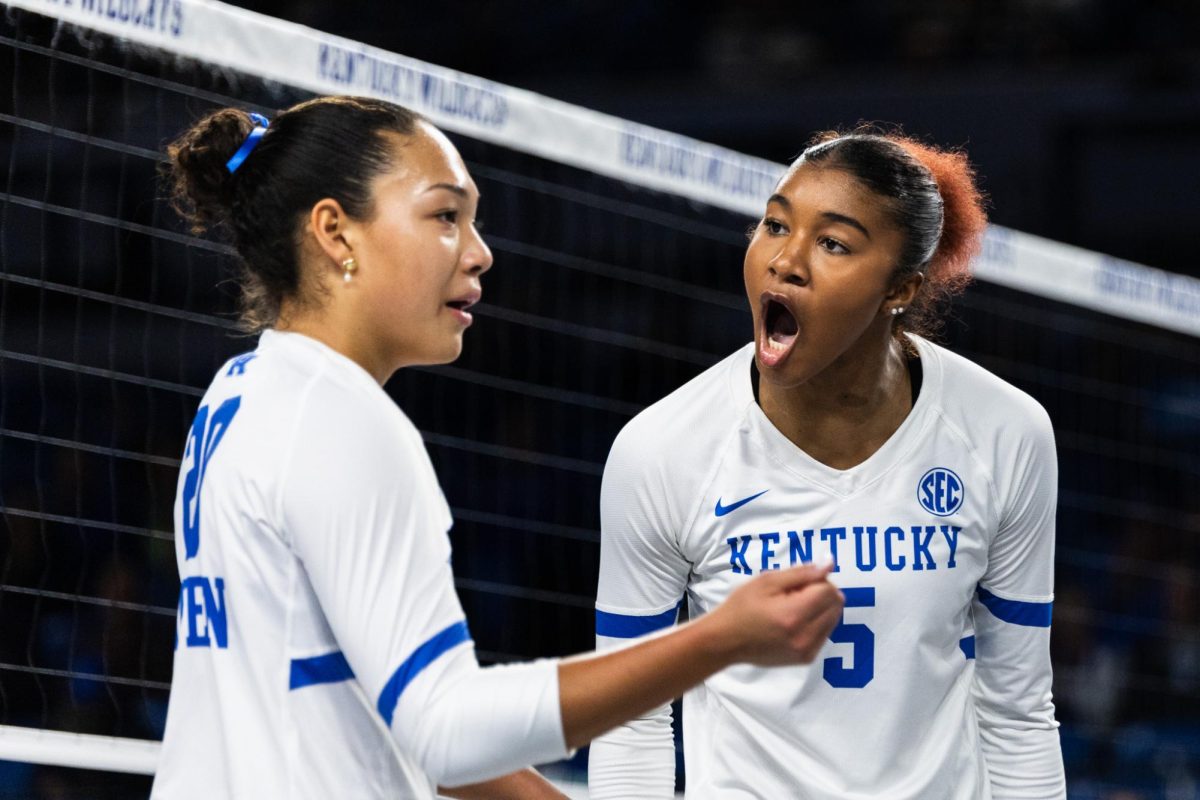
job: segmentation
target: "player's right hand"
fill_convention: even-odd
[[[805,565],[761,574],[733,592],[721,606],[709,615],[723,641],[729,642],[733,661],[766,666],[812,662],[841,618],[844,596],[828,579],[833,564]]]

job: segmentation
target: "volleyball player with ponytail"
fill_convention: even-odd
[[[244,323],[261,334],[255,349],[222,365],[202,399],[187,441],[176,502],[176,552],[181,581],[173,678],[163,747],[152,798],[433,798],[438,784],[454,797],[525,800],[564,796],[525,765],[550,761],[733,663],[790,664],[810,662],[840,613],[842,596],[826,578],[828,566],[790,570],[753,581],[703,621],[631,648],[595,656],[480,669],[449,566],[451,514],[417,430],[381,387],[394,371],[409,365],[447,363],[457,358],[492,257],[475,224],[480,194],[455,147],[435,126],[405,108],[366,98],[324,97],[299,104],[269,119],[230,108],[213,111],[170,145],[166,167],[177,205],[195,229],[226,230],[243,266]]]
[[[756,576],[827,555],[837,561],[832,578],[847,598],[843,617],[813,665],[775,672],[741,666],[712,677],[685,696],[683,724],[689,798],[952,800],[1065,797],[1062,761],[1051,695],[1049,648],[1057,477],[1054,437],[1047,414],[1033,399],[981,368],[931,342],[941,301],[963,290],[987,222],[966,155],[934,148],[897,134],[862,130],[818,137],[788,169],[770,198],[745,254],[744,277],[754,325],[754,341],[636,417],[617,438],[602,485],[602,546],[596,624],[601,649],[672,624],[682,599],[695,619]],[[675,763],[667,705],[595,741],[589,762],[592,798],[667,798],[673,793]]]

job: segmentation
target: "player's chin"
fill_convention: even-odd
[[[802,385],[810,379],[811,375],[802,371],[778,369],[764,369],[759,364],[759,371],[761,380],[780,390],[792,389]]]
[[[434,364],[448,364],[457,360],[461,355],[463,351],[464,343],[463,331],[460,330],[451,336],[444,344]]]
[[[431,346],[424,348],[420,354],[407,361],[406,366],[434,366],[448,364],[457,360],[463,351],[463,333],[459,331],[454,334],[446,336]]]
[[[768,344],[756,343],[755,363],[762,380],[779,389],[786,389],[795,387],[805,383],[812,378],[816,371],[809,353],[802,347],[793,347],[783,358],[773,357]]]

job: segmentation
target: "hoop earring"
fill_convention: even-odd
[[[348,283],[352,280],[353,273],[357,270],[358,266],[354,257],[348,257],[341,264],[343,271],[343,278],[344,282]]]

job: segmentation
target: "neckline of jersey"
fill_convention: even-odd
[[[765,453],[785,471],[806,482],[814,484],[838,496],[848,497],[861,491],[891,471],[921,440],[941,393],[943,367],[936,346],[915,334],[906,334],[915,346],[922,361],[923,377],[921,390],[914,405],[902,423],[880,448],[859,464],[844,470],[835,469],[815,459],[796,445],[774,426],[754,399],[751,378],[750,362],[754,356],[753,343],[742,350],[742,357],[734,360],[731,374],[735,401],[744,410],[745,430],[755,438]]]
[[[384,393],[383,389],[363,367],[353,360],[322,342],[305,334],[293,331],[283,331],[276,329],[266,329],[261,333],[258,349],[271,349],[275,347],[294,347],[316,356],[353,381],[365,385],[369,385],[374,391]]]

